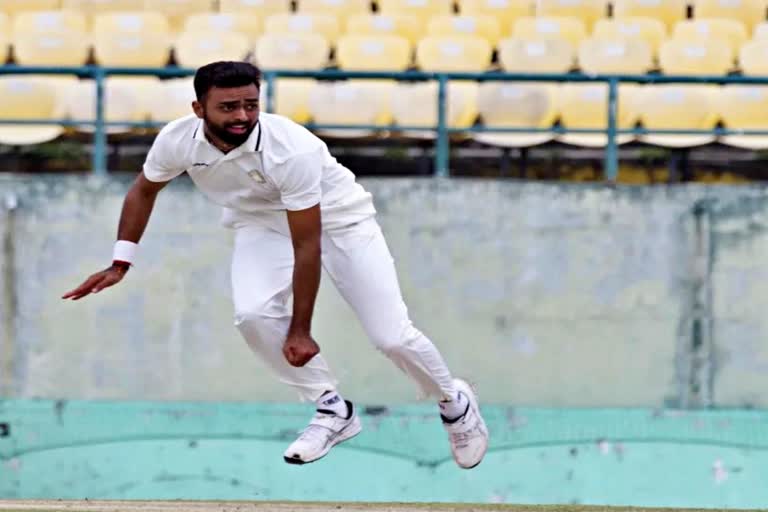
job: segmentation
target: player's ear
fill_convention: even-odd
[[[202,119],[204,116],[204,110],[202,104],[198,101],[194,101],[193,100],[192,105],[193,110],[197,117]]]

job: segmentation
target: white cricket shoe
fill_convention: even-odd
[[[314,462],[327,454],[332,447],[359,434],[362,429],[362,424],[351,402],[345,401],[349,411],[349,418],[343,418],[329,410],[318,410],[308,425],[284,453],[284,461],[291,464],[304,464]]]
[[[450,421],[442,417],[443,425],[449,436],[453,458],[461,468],[470,469],[480,464],[487,450],[489,435],[486,425],[480,413],[477,397],[471,386],[463,380],[454,378],[454,384],[458,393],[462,394],[467,398],[469,403],[466,412],[456,420]]]

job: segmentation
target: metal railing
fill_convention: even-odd
[[[482,73],[405,71],[401,72],[354,72],[335,70],[309,71],[281,70],[262,70],[267,88],[267,111],[273,111],[275,96],[274,82],[278,78],[308,78],[334,80],[353,79],[382,79],[418,81],[437,81],[437,126],[369,125],[346,125],[310,124],[312,129],[350,129],[436,131],[434,162],[435,172],[438,176],[449,176],[450,133],[488,132],[509,133],[569,133],[604,134],[607,138],[604,160],[605,179],[614,181],[618,173],[619,157],[616,135],[627,134],[638,135],[657,134],[680,135],[710,134],[715,136],[732,135],[768,135],[768,130],[730,130],[719,127],[711,130],[650,130],[642,128],[619,129],[617,124],[618,91],[620,83],[657,84],[665,83],[696,84],[741,84],[768,85],[768,76],[719,75],[715,76],[676,76],[656,74],[632,75],[591,75],[580,73],[557,74],[486,72]],[[556,126],[545,128],[510,127],[506,128],[477,125],[464,128],[452,128],[448,127],[446,102],[448,83],[452,80],[523,82],[579,82],[606,83],[608,87],[606,128],[602,129],[579,129]],[[48,120],[24,120],[2,119],[0,124],[55,124],[65,126],[94,126],[92,168],[95,173],[102,174],[107,173],[107,126],[152,127],[162,126],[166,122],[134,121],[120,121],[106,122],[105,117],[105,91],[104,84],[106,77],[115,75],[130,76],[155,76],[163,78],[193,76],[195,69],[174,67],[152,68],[126,68],[91,66],[73,67],[9,66],[0,66],[0,74],[46,74],[69,75],[94,79],[96,88],[95,120],[52,119]]]

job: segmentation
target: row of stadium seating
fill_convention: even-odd
[[[455,0],[348,0],[56,0],[0,0],[0,11],[10,13],[32,10],[74,9],[91,15],[105,12],[148,9],[168,16],[175,27],[180,28],[185,17],[192,13],[216,11],[225,12],[248,12],[262,16],[279,13],[292,12],[332,14],[342,17],[369,12],[379,12],[390,15],[405,14],[411,17],[424,20],[435,15],[457,13],[473,15],[489,15],[499,20],[502,25],[510,25],[517,18],[527,16],[566,16],[580,18],[590,28],[599,19],[611,15],[615,17],[644,16],[661,20],[669,27],[687,17],[689,5],[693,18],[707,18],[718,17],[738,20],[750,27],[766,19],[766,0],[647,0]]]
[[[605,129],[607,115],[606,84],[473,82],[457,81],[448,83],[447,122],[451,128],[466,129],[478,123],[487,127],[552,128],[555,124],[572,129]],[[275,111],[302,123],[373,125],[388,133],[390,125],[417,127],[435,126],[437,120],[437,86],[435,82],[396,83],[391,81],[318,81],[303,79],[278,79],[275,89]],[[768,87],[741,85],[650,85],[622,84],[619,89],[617,125],[624,130],[639,125],[650,130],[687,129],[711,130],[720,123],[726,128],[737,130],[768,130]],[[94,120],[94,82],[66,77],[0,77],[0,119],[26,120],[57,119]],[[165,122],[190,113],[194,95],[191,78],[162,80],[144,77],[110,77],[106,85],[106,121]],[[601,147],[607,143],[604,134],[502,133],[473,133],[475,139],[491,145],[526,147],[554,140],[580,146]],[[0,125],[0,143],[23,145],[52,141],[65,131],[61,126],[34,126]],[[622,143],[638,140],[655,145],[671,147],[690,147],[714,142],[714,134],[678,135],[649,134],[645,135],[621,134],[617,140]],[[738,148],[768,149],[768,136],[729,135],[717,139]],[[359,137],[373,135],[369,128],[355,131],[325,131],[326,135]],[[405,136],[428,139],[434,137],[434,132],[408,131]],[[108,131],[114,134],[134,131],[131,127],[110,126]],[[77,131],[90,132],[93,127],[81,126]]]
[[[487,16],[439,16],[431,18],[423,35],[407,29],[407,23],[383,24],[381,15],[358,15],[349,18],[346,32],[342,36],[336,19],[327,15],[276,14],[267,17],[262,34],[256,17],[227,14],[201,14],[188,17],[183,32],[173,37],[165,18],[157,13],[97,14],[89,31],[84,14],[68,11],[43,11],[17,14],[12,21],[0,17],[0,46],[12,51],[13,62],[23,65],[82,65],[92,60],[106,66],[163,67],[173,59],[181,66],[194,68],[213,60],[255,58],[256,64],[269,69],[319,69],[334,65],[346,70],[401,71],[415,66],[421,70],[482,72],[492,68],[495,49],[499,69],[510,72],[566,72],[575,68],[587,73],[643,73],[656,70],[669,74],[724,74],[737,69],[747,74],[768,74],[768,21],[757,25],[750,37],[742,22],[725,19],[688,20],[675,23],[669,38],[662,22],[642,17],[619,20],[598,20],[589,36],[584,23],[574,18],[538,17],[518,18],[509,37],[503,37],[497,20]]]

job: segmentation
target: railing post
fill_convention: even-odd
[[[265,75],[267,90],[267,97],[266,112],[270,113],[274,113],[275,89],[274,91],[275,77],[275,73],[268,71]]]
[[[615,182],[618,172],[618,147],[616,138],[617,134],[617,108],[618,86],[618,79],[614,78],[610,78],[608,82],[607,135],[607,144],[605,153],[604,170],[606,179],[611,182]]]
[[[443,74],[438,75],[438,103],[437,108],[438,118],[437,135],[435,157],[435,171],[437,176],[446,178],[449,174],[449,144],[447,128],[447,117],[446,113],[447,109],[446,101],[447,97],[447,88],[448,78]]]
[[[95,173],[99,175],[105,175],[107,172],[107,138],[104,115],[105,111],[104,97],[105,95],[105,80],[106,74],[102,68],[95,68],[94,75],[96,90],[96,108],[95,123],[93,139],[93,157],[92,166]]]

